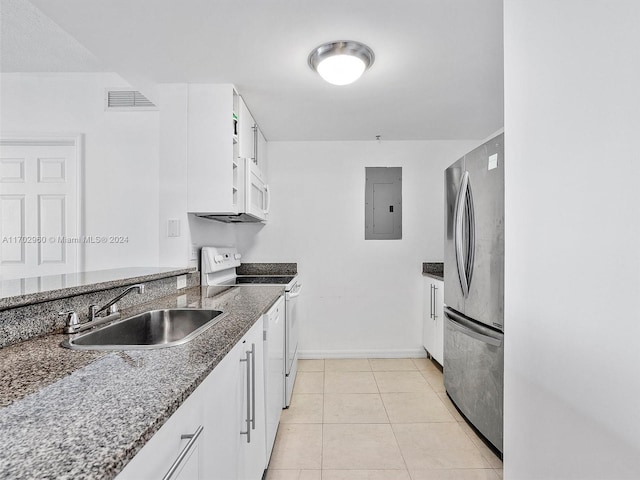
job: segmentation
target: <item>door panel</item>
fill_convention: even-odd
[[[461,158],[445,170],[445,240],[444,263],[444,276],[445,282],[444,303],[457,311],[464,312],[465,302],[458,274],[454,236],[455,212],[456,201],[462,178],[464,172],[465,160]]]
[[[53,275],[78,271],[78,256],[80,245],[80,227],[78,215],[78,187],[76,145],[35,145],[0,145],[0,278],[5,279]]]
[[[465,302],[464,314],[480,322],[503,330],[504,251],[504,134],[494,139],[465,156],[465,166],[469,174],[469,180],[473,194],[475,218],[475,258],[469,292]],[[493,165],[490,160],[491,155],[497,155],[497,165],[494,169],[496,157],[492,157]]]

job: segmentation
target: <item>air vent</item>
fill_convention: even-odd
[[[158,108],[151,101],[138,91],[128,90],[111,89],[106,91],[105,102],[105,110],[128,111],[155,110]]]

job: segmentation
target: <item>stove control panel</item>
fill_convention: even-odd
[[[236,247],[202,247],[202,261],[201,270],[202,274],[213,273],[222,271],[232,269],[240,265],[241,254],[238,253]]]

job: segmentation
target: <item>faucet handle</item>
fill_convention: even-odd
[[[95,317],[97,309],[98,311],[98,306],[96,305],[90,305],[89,308],[89,320],[93,320]]]
[[[59,316],[63,316],[63,315],[67,316],[67,322],[66,326],[75,326],[80,324],[79,319],[77,313],[74,311],[68,311],[64,312],[59,312],[58,314]]]

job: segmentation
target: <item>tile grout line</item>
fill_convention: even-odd
[[[385,404],[376,378],[374,373],[374,380],[378,389],[378,393],[389,422],[389,425],[398,449],[403,461],[407,474],[411,479],[411,473],[410,473],[404,456],[401,449],[392,424]]]
[[[323,372],[322,370],[323,378],[322,400],[321,409],[322,407],[321,423],[321,444],[320,467],[320,480],[322,480],[323,465],[324,453],[324,428],[325,422],[324,424],[325,419],[324,415],[325,411],[324,407],[325,399],[325,389],[326,367],[326,363],[323,359]]]

